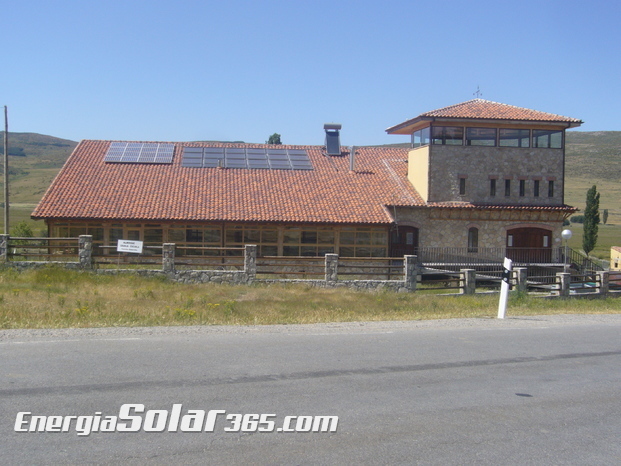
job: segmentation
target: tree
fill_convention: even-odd
[[[603,212],[602,220],[603,224],[607,224],[608,216],[608,209],[604,209]]]
[[[29,224],[25,221],[21,221],[13,227],[11,232],[11,236],[18,237],[33,237],[34,235],[32,229]]]
[[[282,144],[281,139],[281,135],[277,133],[275,133],[271,135],[266,143],[267,144],[281,145]]]
[[[598,237],[598,224],[600,223],[599,212],[599,208],[600,194],[598,193],[595,184],[587,191],[586,206],[584,213],[583,236],[583,250],[588,255],[595,247]]]
[[[11,230],[11,236],[16,237],[20,237],[29,238],[34,236],[33,231],[29,224],[25,221],[21,221],[15,225]],[[26,240],[17,240],[12,243],[15,244],[26,244],[29,242]]]

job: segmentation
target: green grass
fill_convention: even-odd
[[[604,260],[610,260],[610,250],[611,246],[621,246],[621,225],[614,224],[600,224],[598,231],[598,240],[595,249],[589,254],[591,255]],[[582,251],[583,225],[581,224],[572,223],[568,228],[573,232],[573,237],[568,241],[568,246],[576,250]]]
[[[302,324],[327,322],[413,320],[456,318],[493,318],[497,315],[498,295],[450,297],[430,295],[386,292],[357,292],[345,289],[320,289],[302,285],[257,285],[253,286],[201,285],[178,284],[164,279],[151,279],[130,275],[116,276],[73,271],[52,267],[20,273],[10,268],[0,268],[0,328],[50,328],[138,326]],[[515,294],[510,300],[508,315],[564,314],[569,313],[621,313],[621,299],[575,300],[545,300]]]

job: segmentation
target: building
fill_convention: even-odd
[[[613,271],[621,271],[621,247],[617,246],[612,246],[614,247],[611,247],[610,270]]]
[[[563,220],[576,210],[564,204],[565,129],[580,126],[580,120],[478,99],[426,113],[387,129],[388,134],[411,135],[411,147],[341,147],[339,140],[340,125],[325,125],[325,145],[309,146],[213,143],[195,142],[174,143],[85,140],[79,143],[31,216],[46,221],[50,237],[93,235],[95,246],[114,245],[118,239],[142,240],[147,244],[176,243],[179,251],[191,246],[235,247],[257,243],[259,256],[318,256],[334,252],[343,257],[392,257],[419,253],[428,248],[458,248],[475,255],[482,249],[496,248],[523,260],[547,260],[554,244],[559,246]],[[203,254],[213,251],[185,251]]]

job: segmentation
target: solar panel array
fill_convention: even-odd
[[[146,143],[124,142],[112,142],[104,158],[104,162],[121,163],[143,163],[166,164],[172,163],[174,150],[174,144]]]
[[[211,167],[285,170],[312,170],[313,168],[306,150],[279,148],[248,148],[216,147],[185,147],[181,166],[186,167],[211,168]]]

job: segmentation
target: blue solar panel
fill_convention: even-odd
[[[168,164],[172,163],[174,151],[174,144],[144,143],[112,142],[104,158],[104,162],[115,163],[139,163],[148,164],[153,163]]]
[[[273,148],[213,147],[186,147],[183,154],[182,167],[197,167],[208,168],[223,167],[227,168],[301,170],[313,170],[307,151],[300,149]]]

